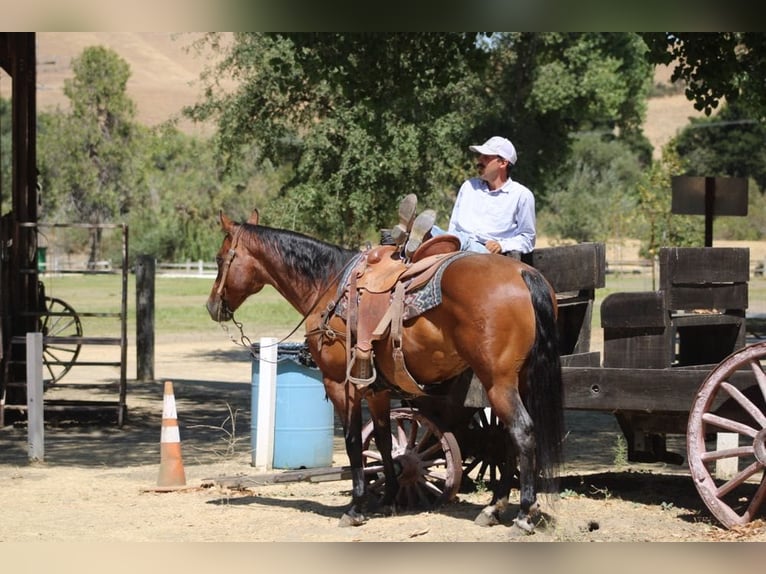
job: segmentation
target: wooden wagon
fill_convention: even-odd
[[[605,287],[605,245],[589,243],[535,250],[529,262],[544,273],[556,290],[559,307],[558,325],[564,380],[566,409],[614,413],[626,440],[629,461],[683,463],[684,455],[666,450],[666,437],[670,434],[687,435],[686,458],[694,483],[707,507],[724,526],[731,527],[749,522],[756,516],[766,490],[763,470],[766,465],[766,380],[760,362],[766,354],[766,342],[747,346],[745,315],[748,304],[749,250],[737,248],[662,248],[659,259],[659,290],[650,292],[614,293],[605,298],[600,309],[604,341],[603,354],[589,350],[596,288]],[[504,467],[502,441],[508,439],[490,411],[481,386],[468,373],[447,384],[465,386],[465,393],[448,392],[405,401],[392,415],[394,446],[401,470],[401,502],[430,498],[431,502],[448,500],[470,481],[497,481],[503,473],[516,471]],[[372,424],[364,431],[366,466],[373,488],[382,489],[384,480],[378,454],[371,448]],[[464,396],[461,404],[448,397]]]

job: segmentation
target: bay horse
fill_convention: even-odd
[[[563,424],[562,380],[556,328],[556,300],[552,288],[537,270],[515,259],[498,255],[473,253],[453,261],[444,269],[441,279],[442,302],[436,307],[403,323],[402,348],[411,376],[427,390],[472,368],[484,388],[490,405],[510,437],[505,460],[519,470],[520,506],[514,523],[531,533],[538,510],[537,491],[550,487],[561,461]],[[361,400],[365,398],[374,425],[373,432],[382,460],[386,482],[382,505],[393,504],[398,486],[391,453],[390,414],[391,385],[360,387],[347,380],[346,321],[337,315],[325,317],[336,299],[341,275],[362,254],[294,232],[258,225],[259,213],[255,209],[247,222],[237,224],[222,213],[219,218],[225,236],[217,256],[218,273],[205,307],[215,322],[228,321],[245,300],[268,284],[274,287],[305,319],[307,346],[322,375],[326,394],[342,420],[346,449],[352,471],[352,503],[341,519],[341,525],[363,524],[369,501],[363,468]],[[492,501],[475,520],[482,525],[498,524],[499,513],[507,507],[511,479],[494,488]],[[386,338],[373,343],[377,375],[394,382],[391,341]]]

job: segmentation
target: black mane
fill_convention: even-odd
[[[324,286],[330,281],[337,278],[342,268],[360,251],[348,249],[306,236],[300,233],[288,230],[272,228],[260,225],[242,224],[249,235],[256,235],[265,246],[281,254],[286,264],[298,274],[319,286]]]

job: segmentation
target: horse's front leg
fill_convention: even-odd
[[[367,521],[364,515],[367,500],[366,483],[364,477],[364,470],[362,462],[362,436],[361,393],[353,385],[336,383],[334,389],[342,394],[342,398],[337,398],[330,397],[342,418],[346,450],[351,469],[352,479],[352,499],[351,506],[341,518],[339,526],[358,526]]]
[[[395,508],[395,503],[399,488],[397,475],[398,473],[393,461],[392,452],[392,442],[390,412],[390,392],[386,390],[367,396],[367,402],[373,422],[374,436],[381,458],[385,479],[385,485],[384,496],[379,503],[383,512],[389,515]]]

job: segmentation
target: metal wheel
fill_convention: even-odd
[[[766,495],[766,426],[766,375],[762,363],[766,355],[766,343],[758,343],[734,353],[712,370],[699,389],[690,412],[687,433],[687,452],[690,469],[696,488],[708,508],[723,525],[729,528],[746,524],[755,517]],[[735,458],[736,465],[730,477],[724,478],[716,477],[716,462]],[[734,439],[731,446],[717,447],[715,433],[730,433],[729,437]]]
[[[45,296],[46,312],[41,318],[41,330],[44,340],[49,337],[56,337],[75,338],[82,337],[83,333],[81,321],[74,308],[62,300]],[[43,368],[44,383],[52,384],[61,379],[73,366],[79,354],[81,345],[75,342],[64,341],[60,342],[43,342]]]
[[[452,433],[443,431],[432,421],[415,409],[392,409],[391,414],[392,454],[398,473],[399,489],[396,500],[398,508],[431,508],[450,501],[456,496],[461,483],[462,469],[459,446]],[[370,493],[382,495],[385,487],[385,480],[379,451],[372,448],[373,426],[371,421],[363,428],[363,466]]]
[[[503,424],[490,408],[477,410],[464,430],[456,432],[463,455],[463,490],[475,489],[477,485],[482,484],[494,491],[497,486],[510,471],[511,476],[518,474],[516,467],[509,469],[506,457],[506,448],[510,447],[510,438]]]

